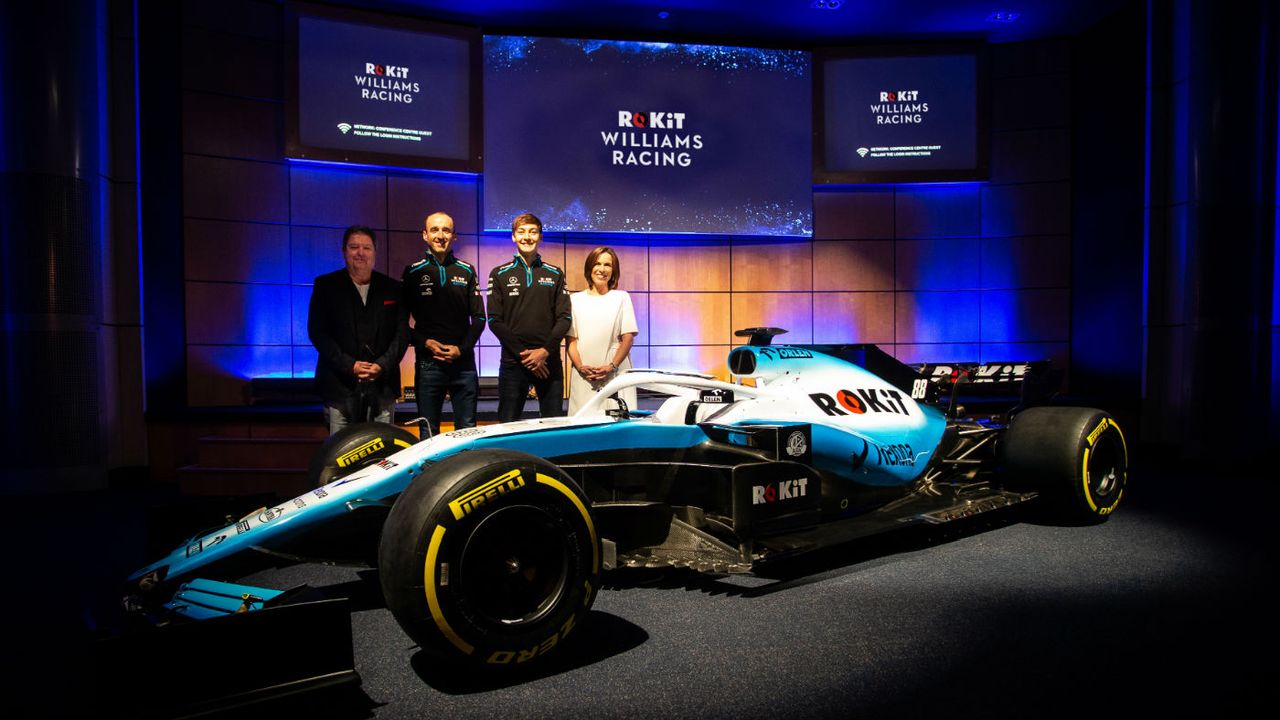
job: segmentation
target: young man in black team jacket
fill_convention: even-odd
[[[437,212],[425,218],[422,236],[428,248],[424,259],[405,268],[402,278],[404,302],[415,322],[411,335],[416,357],[416,391],[419,414],[428,420],[432,436],[439,433],[442,407],[446,392],[450,395],[455,429],[475,427],[478,386],[474,347],[484,328],[486,320],[474,268],[455,257],[451,249],[454,241],[454,222],[448,214]]]
[[[394,403],[400,393],[399,364],[407,345],[408,330],[399,282],[372,269],[377,258],[374,231],[364,226],[351,226],[343,233],[344,268],[315,278],[309,307],[308,334],[318,353],[315,380],[317,389],[324,401],[326,419],[332,434],[349,424],[369,420],[392,423]]]
[[[518,249],[513,261],[492,270],[489,277],[488,296],[488,323],[502,345],[499,375],[499,422],[519,420],[529,388],[533,386],[538,398],[541,417],[563,415],[563,374],[559,347],[570,326],[571,307],[562,269],[543,261],[537,252],[542,236],[542,223],[535,215],[525,213],[512,222],[512,239]]]

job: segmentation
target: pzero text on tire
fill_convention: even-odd
[[[380,579],[387,605],[402,627],[425,651],[447,660],[458,659],[490,667],[527,666],[554,651],[587,615],[598,587],[601,562],[599,539],[588,499],[571,479],[550,462],[522,453],[505,450],[470,450],[429,466],[399,497],[384,526],[379,552]]]
[[[1124,493],[1127,480],[1128,460],[1125,438],[1114,418],[1099,409],[1070,407],[1038,407],[1025,410],[1014,416],[1003,442],[1000,455],[1001,473],[1011,487],[1038,491],[1050,502],[1052,511],[1063,520],[1082,523],[1102,522],[1116,509]]]
[[[336,433],[326,440],[312,458],[308,473],[308,480],[312,487],[323,486],[413,445],[418,440],[413,434],[402,428],[384,423],[368,422],[349,426]]]

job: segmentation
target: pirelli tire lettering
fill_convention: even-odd
[[[331,436],[314,455],[308,471],[308,478],[312,487],[321,487],[371,465],[380,464],[385,469],[393,468],[397,464],[385,460],[388,456],[412,446],[418,438],[403,428],[383,423],[369,422],[349,426]]]
[[[1127,443],[1116,419],[1102,411],[1088,408],[1058,407],[1035,407],[1015,415],[1000,448],[999,472],[1012,489],[1039,491],[1049,502],[1051,511],[1061,519],[1079,523],[1101,522],[1112,514],[1122,499],[1127,482]]]
[[[379,556],[380,577],[387,605],[404,630],[428,652],[440,658],[493,667],[524,666],[542,659],[564,643],[589,611],[599,585],[602,551],[589,501],[573,481],[548,461],[514,451],[486,450],[461,452],[434,464],[410,485],[393,507],[383,530]]]

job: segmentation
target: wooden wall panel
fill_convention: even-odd
[[[278,43],[270,40],[199,28],[183,28],[182,44],[183,64],[182,89],[202,91],[251,98],[279,100],[283,98],[283,76],[282,49]]]
[[[290,246],[288,226],[254,223],[243,223],[189,219],[184,222],[184,278],[190,280],[253,283],[272,283],[287,284],[290,280]]]
[[[912,364],[931,362],[981,362],[981,345],[976,343],[956,343],[898,344],[893,347],[893,355],[899,360],[905,363]]]
[[[267,345],[289,345],[291,341],[290,291],[289,286],[223,283],[187,282],[185,313],[188,344]]]
[[[1070,283],[1070,239],[1067,235],[1052,236],[985,238],[981,240],[981,288],[986,289],[1010,289],[1018,287],[1068,287]]]
[[[1070,157],[1071,153],[1070,130],[1064,127],[1049,127],[1024,130],[994,132],[991,136],[991,183],[998,184],[1062,181],[1070,178]]]
[[[894,191],[890,189],[853,189],[843,188],[839,190],[818,190],[813,194],[814,214],[814,238],[819,239],[886,239],[894,237]]]
[[[1003,186],[985,186],[982,191],[982,235],[986,237],[1038,235],[1065,235],[1070,233],[1070,185],[1066,182],[1053,183],[1038,183]]]
[[[305,345],[309,346],[311,342],[308,331],[309,313],[309,305],[312,292],[312,285],[300,286],[296,285],[290,287],[291,309],[291,343],[296,346]]]
[[[1065,73],[997,78],[992,81],[992,107],[991,126],[993,130],[1023,129],[1064,125],[1070,116],[1071,109],[1070,76]]]
[[[291,166],[290,171],[290,222],[297,225],[313,225],[343,228],[353,225],[363,225],[379,230],[387,228],[387,180],[385,174],[358,172],[313,167]]]
[[[958,185],[926,186],[907,186],[899,188],[895,195],[895,237],[899,239],[957,237],[977,237],[980,231],[980,209],[978,184]]]
[[[731,294],[731,333],[724,341],[730,344],[744,344],[746,339],[733,336],[732,331],[754,327],[780,327],[787,330],[787,334],[778,338],[776,342],[790,344],[808,344],[813,342],[813,327],[814,319],[813,294],[807,292],[785,293],[765,293],[739,292]]]
[[[650,319],[650,345],[695,345],[717,339],[722,343],[728,343],[731,336],[730,318],[731,298],[730,293],[651,293],[649,297]]]
[[[895,243],[890,240],[876,241],[814,241],[813,246],[814,270],[814,289],[818,291],[856,291],[893,290],[895,283]]]
[[[1070,337],[1070,302],[1069,291],[1062,289],[1026,289],[1002,291],[986,291],[981,294],[981,341],[999,343],[1068,341]]]
[[[278,160],[284,144],[279,102],[188,91],[183,94],[183,149],[188,153],[274,162]]]
[[[296,345],[292,346],[292,368],[294,377],[303,377],[312,375],[316,367],[318,357],[318,353],[314,347],[309,344],[304,345]]]
[[[183,211],[186,218],[218,219],[243,222],[286,223],[289,218],[289,178],[287,169],[280,165],[259,162],[192,155],[185,155],[183,165]]]
[[[697,345],[695,346],[650,346],[649,351],[650,364],[654,367],[661,369],[714,375],[723,379],[728,379],[726,360],[728,353],[732,349],[732,345]]]
[[[651,243],[649,250],[649,274],[650,290],[657,291],[729,292],[730,288],[730,248],[727,240],[687,239],[682,238]]]
[[[896,245],[897,290],[947,290],[978,289],[981,284],[980,261],[981,240],[975,238],[949,238],[932,240],[900,240]]]
[[[813,289],[813,242],[808,239],[735,239],[731,246],[732,259],[731,272],[732,291],[738,292],[787,291],[808,291]]]
[[[980,358],[981,362],[1028,361],[1049,359],[1055,368],[1067,368],[1070,363],[1070,344],[1066,342],[1025,342],[1021,343],[983,343],[980,347]]]
[[[980,339],[980,323],[978,310],[981,297],[979,292],[960,291],[952,292],[918,292],[899,292],[895,299],[895,340],[901,343],[977,343]]]
[[[444,212],[454,219],[455,233],[476,233],[480,230],[477,215],[478,180],[466,177],[409,177],[390,175],[387,181],[388,228],[407,231],[420,231],[427,216],[436,211]]]
[[[891,292],[822,292],[814,294],[813,309],[814,313],[813,342],[818,343],[874,343],[888,346],[895,342],[895,294]]]

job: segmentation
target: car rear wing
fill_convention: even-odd
[[[916,401],[938,406],[952,416],[961,406],[968,409],[1000,407],[1005,410],[1046,400],[1059,392],[1063,372],[1052,367],[1049,361],[988,362],[984,363],[927,363],[911,365],[902,362],[873,344],[848,344],[844,345],[808,345],[800,346],[851,362],[877,375],[909,395]]]
[[[926,363],[913,366],[919,375],[928,384],[929,392],[938,391],[936,403],[947,407],[950,415],[959,405],[970,409],[999,407],[1006,409],[1041,403],[1053,397],[1060,390],[1063,371],[1053,368],[1049,360],[1033,361],[970,363]]]

